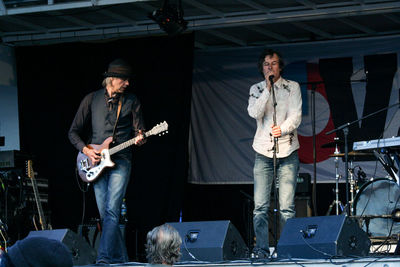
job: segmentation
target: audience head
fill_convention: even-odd
[[[8,250],[7,256],[7,260],[12,262],[4,266],[13,266],[17,267],[22,266],[59,267],[69,267],[73,266],[72,255],[68,248],[64,244],[57,240],[50,239],[42,237],[29,237],[18,241],[12,246]]]
[[[151,264],[157,264],[172,265],[179,260],[180,254],[180,247],[182,243],[182,240],[177,230],[168,224],[164,224],[156,227],[147,234],[146,253],[147,260]]]

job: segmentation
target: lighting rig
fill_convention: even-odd
[[[177,35],[185,31],[187,27],[188,22],[184,20],[183,15],[183,11],[182,4],[181,0],[178,0],[178,4],[170,4],[168,0],[164,0],[163,7],[154,11],[147,16],[156,22],[157,22],[161,29],[165,31],[168,35],[173,36]]]

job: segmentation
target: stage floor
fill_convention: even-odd
[[[243,267],[264,266],[274,267],[310,266],[315,267],[329,266],[354,267],[400,267],[400,255],[395,255],[395,251],[398,243],[397,239],[385,239],[386,244],[382,244],[382,239],[378,238],[371,239],[372,244],[370,248],[368,256],[364,257],[333,257],[330,259],[301,259],[303,258],[288,259],[276,258],[276,253],[273,247],[270,247],[271,253],[275,257],[268,259],[255,261],[251,261],[246,259],[241,260],[217,262],[195,261],[178,262],[173,266],[188,267],[211,266],[216,267],[225,266],[234,267],[238,266]],[[124,264],[112,264],[108,266],[136,266],[143,267],[147,265],[147,263],[133,262],[129,262]],[[80,267],[100,266],[98,265],[85,265]]]
[[[267,266],[271,267],[276,266],[282,267],[303,266],[311,266],[315,267],[326,266],[330,266],[363,267],[369,266],[374,267],[380,266],[381,267],[400,267],[400,256],[368,256],[370,257],[357,258],[313,259],[294,259],[290,260],[284,259],[277,259],[258,261],[247,261],[243,260],[239,261],[232,261],[209,263],[211,262],[186,262],[178,263],[173,266],[187,267],[210,266],[218,267],[221,266],[228,266],[233,267],[238,266],[242,267],[263,266]],[[113,264],[108,266],[146,266],[146,263],[130,262],[123,264]],[[97,266],[95,265],[84,265],[87,266]]]

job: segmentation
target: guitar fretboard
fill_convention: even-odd
[[[139,137],[134,137],[136,138],[133,138],[112,148],[109,151],[110,155],[111,155],[120,151],[134,144],[135,144],[135,143],[138,138]],[[143,135],[146,136],[146,134]]]
[[[152,135],[155,135],[167,130],[168,129],[168,125],[165,121],[155,126],[150,130],[144,133],[143,134],[143,138],[145,138]],[[110,149],[109,150],[109,154],[111,155],[134,144],[135,144],[139,137],[140,136],[137,136],[133,138],[114,147]]]

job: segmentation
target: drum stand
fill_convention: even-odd
[[[338,187],[339,180],[341,177],[339,174],[338,170],[339,168],[338,164],[339,160],[339,157],[335,157],[335,183],[336,181],[335,190],[335,199],[330,205],[326,214],[326,216],[330,215],[331,212],[334,205],[336,208],[336,215],[339,215],[339,206],[342,212],[343,210],[343,206],[339,199],[339,185]],[[334,155],[335,154],[340,154],[338,148],[337,144],[336,143]],[[335,140],[339,139],[336,136]]]
[[[354,201],[355,183],[356,183],[354,177],[354,170],[352,166],[353,166],[353,162],[351,160],[350,162],[350,167],[348,171],[349,171],[350,177],[350,200],[348,206],[349,204],[350,212],[350,216],[354,215]]]

